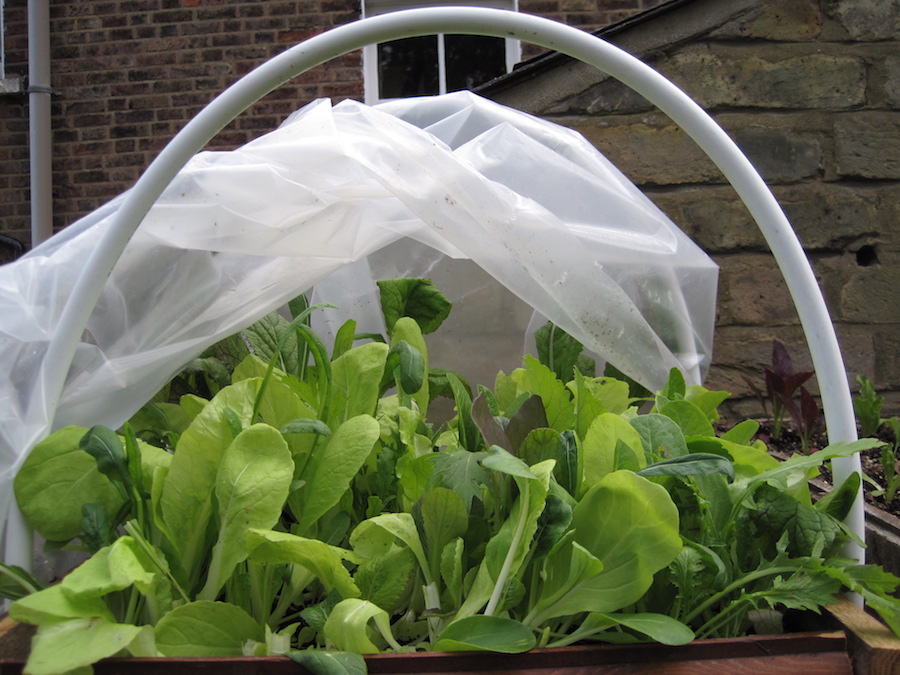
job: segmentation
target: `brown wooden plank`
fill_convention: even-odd
[[[846,598],[841,598],[837,603],[828,607],[828,611],[838,619],[846,627],[848,639],[848,649],[856,673],[860,675],[897,675],[900,671],[900,639],[882,623]]]
[[[537,650],[526,654],[508,655],[485,653],[451,653],[384,654],[366,657],[371,675],[399,675],[407,673],[441,673],[445,675],[481,672],[514,675],[646,674],[697,675],[728,673],[754,675],[843,675],[852,673],[843,632],[748,637],[700,641],[677,647],[656,644],[584,646]],[[303,671],[292,661],[278,657],[248,658],[140,659],[106,660],[95,665],[95,675],[175,675],[182,673],[193,675],[296,675]],[[0,659],[0,675],[21,675],[24,656],[13,659]],[[15,622],[0,622],[0,631],[16,630]]]

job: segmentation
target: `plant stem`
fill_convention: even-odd
[[[798,568],[795,566],[783,566],[763,570],[759,570],[749,573],[733,582],[720,592],[712,596],[685,616],[682,621],[687,624],[705,611],[710,607],[737,590],[744,587],[750,583],[759,579],[779,574],[796,572]]]
[[[188,595],[175,579],[168,568],[168,565],[160,561],[158,553],[156,549],[152,547],[135,525],[135,521],[127,521],[124,526],[125,531],[134,538],[148,556],[153,563],[166,577],[169,580],[173,587],[185,602],[191,602]]]
[[[513,562],[527,522],[530,487],[527,480],[519,499],[521,506],[520,516],[508,551],[494,587],[491,597],[484,611],[484,615],[491,616],[496,610],[505,589],[506,582],[510,574]]]

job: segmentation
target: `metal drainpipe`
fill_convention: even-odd
[[[51,111],[49,20],[49,0],[28,0],[28,71],[30,167],[31,187],[30,191],[32,248],[52,236]],[[7,564],[20,566],[29,571],[32,567],[31,547],[18,548],[11,542],[32,540],[33,534],[13,499],[7,523],[5,546],[0,545]],[[7,602],[0,604],[0,611],[6,610]]]
[[[30,199],[32,248],[52,236],[52,184],[51,115],[50,58],[49,13],[49,0],[28,0],[28,67],[30,172],[31,184]]]

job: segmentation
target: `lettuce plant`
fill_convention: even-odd
[[[422,325],[408,315],[410,305],[433,302],[435,295],[417,283],[382,293],[402,308],[383,340],[356,340],[352,322],[339,331],[334,345],[326,346],[308,327],[306,307],[291,321],[267,320],[275,329],[266,361],[248,350],[225,385],[208,399],[186,394],[175,404],[155,404],[167,429],[151,429],[147,409],[121,431],[72,427],[58,431],[35,448],[14,483],[20,507],[33,526],[49,540],[91,550],[94,555],[54,586],[20,597],[11,607],[12,618],[39,626],[26,671],[30,675],[64,673],[112,656],[224,656],[286,654],[315,672],[346,672],[365,668],[361,655],[383,651],[484,650],[512,653],[588,640],[682,644],[696,638],[745,633],[755,610],[797,608],[817,611],[844,588],[861,593],[895,631],[900,630],[900,604],[889,595],[900,579],[838,556],[849,534],[840,522],[852,502],[853,481],[813,506],[805,480],[821,463],[875,444],[868,441],[835,446],[779,464],[754,437],[757,424],[745,421],[719,437],[712,427],[725,394],[686,384],[678,371],[651,401],[633,398],[628,382],[593,375],[576,348],[549,329],[540,353],[553,355],[553,367],[530,356],[512,373],[498,373],[493,387],[472,390],[456,374],[430,369]],[[458,414],[446,424],[433,425],[427,411],[438,389],[452,396]],[[172,453],[140,438],[164,439]]]

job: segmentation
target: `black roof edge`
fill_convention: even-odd
[[[567,55],[556,51],[550,51],[517,64],[510,73],[503,75],[475,88],[474,91],[479,94],[499,93],[507,89],[534,78],[543,73],[564,64],[576,60]],[[657,18],[696,0],[668,0],[668,1],[615,23],[603,27],[593,32],[595,36],[608,40],[616,35],[627,31],[639,25]]]

